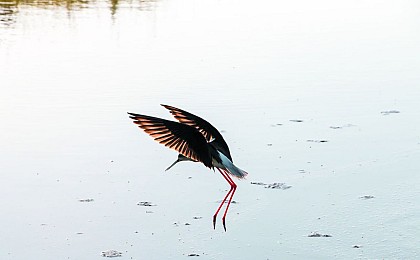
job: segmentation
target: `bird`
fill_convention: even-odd
[[[213,217],[213,227],[216,228],[216,222],[217,216],[223,205],[228,201],[222,219],[223,226],[226,233],[226,216],[234,194],[237,188],[236,183],[232,180],[231,176],[235,177],[238,179],[244,179],[248,173],[234,165],[233,161],[228,145],[218,130],[208,122],[200,117],[178,108],[172,106],[160,104],[171,113],[178,122],[150,116],[128,112],[129,118],[133,120],[133,123],[137,125],[158,142],[178,152],[178,157],[176,161],[165,170],[168,170],[179,162],[184,161],[200,162],[212,170],[217,169],[223,177],[230,185],[230,189],[222,200]]]

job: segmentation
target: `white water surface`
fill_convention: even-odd
[[[0,206],[1,210],[0,259],[104,259],[100,252],[114,250],[122,253],[118,259],[415,259],[420,257],[420,41],[420,4],[416,1],[300,1],[174,0],[152,1],[6,1],[0,2]],[[229,188],[220,174],[195,163],[179,163],[167,173],[163,170],[176,159],[177,153],[156,143],[129,120],[126,111],[171,119],[161,103],[178,107],[203,117],[219,129],[230,146],[235,165],[249,173],[246,180],[237,181],[238,187],[226,221],[227,233],[223,229],[220,214],[215,231],[212,226],[212,216]],[[285,183],[286,189],[270,189],[252,183]],[[308,237],[313,232],[332,237]],[[139,202],[150,202],[153,206],[141,206]]]

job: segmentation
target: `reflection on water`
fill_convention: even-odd
[[[3,25],[9,25],[13,23],[15,14],[17,11],[17,1],[1,1],[0,4],[0,24]]]
[[[108,1],[84,0],[18,0],[0,0],[0,26],[9,26],[16,22],[18,12],[23,8],[64,8],[68,11],[75,11],[87,8],[93,8],[106,6],[110,9],[110,13],[113,17],[117,12],[119,8],[134,8],[143,11],[150,11],[155,9],[157,0],[139,0],[135,1],[131,0],[110,0]]]

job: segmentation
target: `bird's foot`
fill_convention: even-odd
[[[225,221],[225,217],[223,217],[222,220],[223,226],[226,233],[226,226]]]
[[[216,220],[217,215],[214,215],[213,218],[213,224],[215,230]]]

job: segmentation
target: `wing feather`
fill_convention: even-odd
[[[193,160],[202,162],[207,167],[212,168],[212,159],[210,155],[209,146],[204,136],[195,128],[189,125],[149,116],[132,113],[128,113],[132,121],[158,142]]]
[[[188,112],[172,106],[160,104],[164,107],[169,110],[170,113],[181,123],[196,128],[205,138],[209,142],[210,142],[227,157],[233,162],[229,149],[228,145],[218,130],[207,121],[199,117]]]

